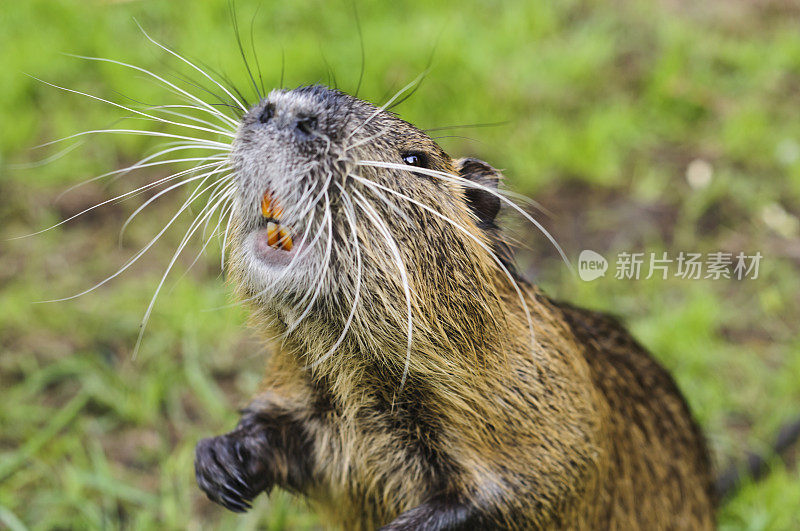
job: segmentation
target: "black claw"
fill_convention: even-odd
[[[243,497],[250,497],[245,495],[251,494],[252,488],[245,480],[240,471],[234,469],[233,476],[236,481],[240,487],[245,490],[242,491]]]
[[[218,502],[228,509],[235,512],[245,512],[251,508],[251,505],[247,502],[243,500],[239,500],[232,498],[225,494],[220,494],[221,500]]]
[[[237,440],[234,444],[236,451],[236,455],[239,461],[243,463],[245,460],[243,444],[239,441]]]
[[[232,511],[240,513],[248,510],[252,507],[250,502],[262,489],[257,487],[247,474],[248,453],[239,439],[236,431],[232,433],[213,438],[201,440],[196,447],[195,468],[197,483],[206,494],[208,498]]]
[[[236,479],[235,485],[227,481],[224,486],[229,491],[244,499],[248,499],[254,497],[250,494],[252,493],[251,487],[245,483],[242,479],[235,477],[233,478]]]
[[[241,451],[241,442],[235,439],[232,444],[235,449],[235,458],[231,456],[230,448],[224,445],[221,449],[224,455],[219,452],[215,452],[216,463],[229,475],[233,477],[242,489],[235,488],[228,484],[229,489],[238,493],[244,498],[250,498],[254,496],[251,494],[253,490],[251,484],[246,481],[242,469],[246,462]]]

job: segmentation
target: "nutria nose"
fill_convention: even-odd
[[[319,125],[317,116],[301,112],[295,113],[287,109],[282,111],[282,115],[277,124],[280,127],[290,127],[294,128],[295,133],[304,137],[314,136],[317,130]],[[258,117],[258,121],[263,124],[267,124],[273,121],[276,115],[276,104],[271,102],[265,105]]]
[[[265,124],[269,122],[273,118],[275,111],[275,107],[274,103],[268,103],[264,108],[259,116],[259,122]]]
[[[314,116],[299,116],[296,121],[296,129],[304,135],[309,136],[313,135],[316,131],[318,127],[318,119]]]

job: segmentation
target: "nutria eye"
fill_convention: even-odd
[[[261,113],[258,120],[262,123],[267,123],[274,115],[275,109],[275,105],[272,103],[268,103],[264,108]]]
[[[426,168],[428,160],[426,155],[421,152],[407,152],[402,154],[402,159],[405,164],[412,166],[421,167]]]

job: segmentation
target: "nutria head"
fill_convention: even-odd
[[[495,223],[501,201],[496,189],[500,175],[493,167],[475,159],[453,160],[424,132],[387,111],[339,91],[318,85],[289,90],[275,90],[244,115],[234,141],[231,158],[238,184],[231,265],[232,278],[241,296],[251,301],[257,316],[295,343],[312,367],[332,357],[374,355],[388,362],[402,360],[401,373],[440,350],[474,359],[486,342],[497,342],[498,323],[508,318],[509,305],[519,312],[519,291],[506,246]]]

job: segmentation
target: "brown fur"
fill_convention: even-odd
[[[274,345],[261,390],[233,433],[203,441],[198,448],[198,480],[209,496],[234,509],[246,508],[249,499],[275,485],[303,494],[327,521],[347,529],[474,529],[710,529],[715,525],[711,474],[705,442],[673,380],[613,318],[548,300],[538,289],[515,277],[524,294],[524,306],[502,265],[516,277],[492,211],[469,202],[465,186],[404,171],[356,166],[362,160],[397,162],[397,153],[409,150],[429,153],[429,168],[483,183],[500,175],[480,161],[450,159],[425,133],[383,111],[358,138],[376,137],[353,150],[341,149],[336,176],[359,170],[361,177],[418,200],[470,230],[471,239],[428,211],[391,195],[390,199],[404,215],[390,215],[388,202],[366,184],[359,190],[382,215],[403,256],[412,289],[413,345],[406,367],[404,293],[390,250],[368,218],[358,217],[358,235],[363,261],[361,298],[351,327],[335,354],[319,362],[339,335],[352,301],[352,244],[347,243],[348,224],[338,216],[335,271],[323,295],[301,325],[286,333],[293,314],[291,291],[264,299],[248,275],[250,265],[242,247],[249,225],[243,214],[234,232],[231,280],[242,298],[250,301],[253,326],[269,338],[284,335]],[[375,111],[373,106],[339,93],[300,89],[302,98],[341,98],[350,105],[345,118],[315,107],[317,114],[349,132]],[[335,147],[341,145],[333,125],[321,124],[321,131]],[[247,489],[228,488],[231,476],[244,480]],[[293,112],[307,100],[285,100]],[[242,144],[270,141],[250,139],[244,129]],[[244,152],[239,166],[244,169],[252,156]],[[533,342],[524,307],[531,315]]]

